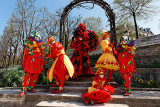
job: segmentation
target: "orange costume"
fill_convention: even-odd
[[[64,51],[64,49],[61,43],[57,42],[56,43],[54,39],[51,35],[51,37],[49,37],[48,41],[49,47],[51,51],[51,53],[46,55],[46,57],[52,58],[54,61],[54,62],[51,67],[48,71],[47,73],[47,77],[50,82],[52,82],[53,77],[54,78],[56,82],[56,85],[51,85],[54,86],[59,86],[59,89],[56,91],[50,91],[53,93],[62,93],[63,91],[63,86],[65,81],[65,77],[68,81],[69,76],[72,77],[74,72],[74,68],[70,60],[66,55]],[[59,83],[60,81],[60,85]]]
[[[112,98],[110,94],[114,93],[114,88],[112,86],[106,85],[106,78],[104,76],[105,73],[103,69],[101,69],[101,68],[97,70],[96,75],[93,80],[92,85],[93,86],[88,88],[88,92],[83,93],[82,96],[82,97],[86,99],[84,101],[87,105],[90,104],[104,103],[108,102],[109,99],[113,99]]]
[[[103,53],[99,58],[95,65],[95,68],[104,68],[109,70],[107,81],[107,83],[110,83],[111,77],[114,69],[115,70],[119,70],[119,65],[115,57],[114,58],[114,54],[116,54],[116,52],[113,48],[112,50],[113,46],[113,42],[112,44],[109,39],[111,36],[108,32],[104,32],[102,36],[103,36],[103,41],[102,39],[101,44],[103,52]]]
[[[34,32],[34,34],[27,37],[26,41],[25,39],[24,55],[23,62],[22,61],[22,66],[24,69],[25,74],[24,76],[24,80],[22,86],[22,93],[21,91],[20,95],[24,95],[27,91],[31,92],[35,92],[34,87],[36,84],[38,79],[38,75],[40,74],[43,69],[44,71],[43,64],[43,53],[42,49],[45,47],[43,47],[43,43],[40,39],[39,41],[40,37],[40,36],[38,32]],[[37,37],[38,39],[38,40],[36,39]]]

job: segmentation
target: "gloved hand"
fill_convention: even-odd
[[[50,54],[47,54],[44,56],[50,58]]]
[[[109,46],[112,47],[114,46],[114,43],[110,43]]]
[[[102,86],[98,89],[103,90],[104,88]]]

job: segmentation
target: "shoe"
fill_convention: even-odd
[[[24,96],[25,94],[26,93],[22,91],[19,95],[20,96]]]
[[[94,105],[95,103],[92,99],[91,101],[91,105]]]
[[[129,96],[129,93],[127,92],[123,94],[125,95],[123,96]]]
[[[33,93],[35,93],[37,92],[33,89],[27,92]]]
[[[59,85],[51,84],[50,85],[50,86],[55,87],[59,87]]]
[[[59,90],[59,89],[55,91],[52,90],[51,92],[52,94],[63,93],[63,90]]]
[[[90,100],[86,99],[84,101],[86,105],[89,105],[89,101]]]

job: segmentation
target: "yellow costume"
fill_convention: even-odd
[[[101,41],[101,45],[102,47],[103,53],[99,58],[95,65],[96,65],[95,68],[105,68],[111,70],[119,70],[119,65],[116,59],[113,54],[112,47],[110,45],[110,41],[106,39],[105,39]]]

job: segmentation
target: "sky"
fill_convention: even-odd
[[[17,0],[0,0],[0,35],[3,35],[3,31],[5,27],[6,26],[9,19],[14,11],[15,11]],[[91,17],[100,17],[102,19],[104,27],[103,27],[104,29],[109,30],[111,29],[105,27],[108,24],[107,21],[108,20],[103,9],[97,5],[96,4],[92,10],[88,10],[83,8],[75,9],[72,10],[71,13],[72,16],[76,16],[80,15],[84,18]],[[41,7],[45,6],[49,11],[55,13],[55,11],[61,8],[63,8],[71,2],[73,0],[37,0],[36,5],[36,7]],[[160,14],[156,14],[158,15],[153,16],[152,20],[146,21],[137,21],[138,26],[145,28],[151,28],[151,31],[155,34],[160,34]],[[153,5],[158,6],[159,3],[160,5],[160,0],[153,0]],[[112,0],[103,0],[105,1],[112,6],[111,3],[114,1]],[[88,5],[92,5],[90,4],[85,4]]]

